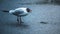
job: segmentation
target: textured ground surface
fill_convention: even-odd
[[[56,5],[50,5],[46,4],[42,5],[44,4],[38,5],[23,5],[17,4],[13,2],[10,3],[9,1],[8,3],[6,2],[1,4],[0,5],[0,10],[2,9],[11,10],[9,9],[14,9],[18,7],[28,7],[32,9],[32,11],[33,12],[29,13],[30,14],[24,17],[22,17],[22,20],[25,22],[21,25],[18,25],[17,21],[16,20],[16,16],[8,14],[9,13],[4,13],[0,11],[0,30],[0,34],[60,34],[60,6]],[[11,5],[11,3],[12,3],[12,4]],[[41,22],[41,23],[40,24],[40,22]],[[43,23],[44,22],[46,23]]]

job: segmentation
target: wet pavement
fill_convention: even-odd
[[[13,2],[11,6],[9,2],[4,4],[4,3],[0,4],[0,6],[1,7],[0,10],[2,10],[2,9],[10,10],[10,9],[14,9],[18,7],[29,7],[30,9],[32,9],[32,12],[28,14],[30,14],[24,17],[22,17],[22,19],[24,23],[20,25],[17,23],[17,21],[16,21],[16,16],[12,15],[8,13],[4,13],[4,12],[0,11],[0,34],[60,34],[60,6],[59,5],[51,5],[51,4],[41,4],[41,5],[35,5],[35,4],[34,5],[32,4],[32,5],[20,5],[20,4],[16,4],[15,2],[13,6]],[[8,3],[9,3],[9,6],[8,6]],[[5,4],[7,4],[5,5]]]

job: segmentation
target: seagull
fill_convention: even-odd
[[[21,19],[21,17],[28,15],[32,10],[30,8],[22,7],[21,8],[17,8],[13,10],[3,10],[3,12],[9,12],[7,13],[12,14],[16,16],[17,16],[17,21],[19,24],[23,23]]]

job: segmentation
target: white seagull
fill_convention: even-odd
[[[22,15],[23,16],[29,15],[27,14],[30,13],[32,10],[30,8],[26,8],[22,7],[23,8],[15,8],[17,9],[6,11],[8,10],[3,10],[3,12],[9,12],[7,13],[12,14],[16,16],[17,16],[17,20],[19,24],[23,23],[21,19]]]

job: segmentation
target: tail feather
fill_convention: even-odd
[[[2,10],[2,12],[10,12],[7,10]]]

